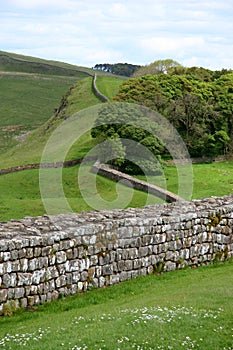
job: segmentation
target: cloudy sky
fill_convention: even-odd
[[[159,59],[171,58],[186,66],[200,66],[212,69],[233,68],[233,0],[84,0],[0,0],[0,49],[2,50],[50,59],[59,60],[79,65],[91,67],[98,63],[110,63],[125,62],[144,65]]]

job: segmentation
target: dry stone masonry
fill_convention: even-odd
[[[179,269],[189,266],[196,267],[202,264],[207,264],[215,260],[223,260],[233,255],[232,229],[233,225],[233,196],[219,198],[215,197],[183,203],[173,203],[146,207],[139,209],[133,209],[105,211],[97,211],[75,214],[37,217],[33,218],[27,217],[21,220],[14,220],[0,224],[0,313],[4,313],[4,308],[11,306],[18,307],[27,307],[54,300],[61,296],[72,294],[92,288],[107,286],[139,276],[164,271]]]

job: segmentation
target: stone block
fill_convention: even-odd
[[[42,251],[41,247],[35,247],[34,250],[34,257],[39,257],[40,256]]]
[[[34,254],[33,256],[33,248],[31,248],[27,247],[26,250],[26,256],[24,256],[28,259],[33,258]]]
[[[26,273],[20,272],[22,273],[18,273],[18,281],[17,285],[19,286],[30,285],[32,284],[32,274],[30,273]]]
[[[119,275],[111,275],[110,278],[110,282],[109,280],[110,285],[119,283],[120,279]]]
[[[56,288],[59,288],[66,285],[66,277],[67,276],[64,275],[60,276],[56,279],[55,284],[56,284]]]
[[[125,263],[125,269],[129,271],[130,269],[131,271],[133,267],[133,263],[132,260],[126,260]]]
[[[7,288],[12,287],[16,287],[17,280],[17,276],[16,273],[12,273],[10,274],[4,274],[2,278],[2,283],[3,287]]]
[[[103,272],[102,272],[104,276],[108,275],[112,275],[113,273],[113,266],[111,265],[104,265],[103,268]]]
[[[28,260],[28,270],[31,271],[36,271],[34,270],[38,269],[38,260],[39,259],[36,258]]]
[[[106,281],[105,277],[101,276],[100,275],[99,282],[99,287],[101,288],[105,286]]]
[[[46,247],[42,247],[41,254],[43,256],[49,256],[50,255],[52,251],[52,247],[50,246],[44,246]]]
[[[7,300],[8,292],[8,290],[6,289],[0,289],[0,302],[3,302]]]
[[[165,271],[171,271],[176,269],[176,264],[174,262],[168,261],[166,263],[165,261],[164,270]]]
[[[148,253],[148,247],[140,247],[138,251],[139,255],[139,257],[143,257],[147,255]]]
[[[22,308],[26,308],[28,303],[27,298],[23,298],[21,299],[20,300],[20,307]]]
[[[62,264],[62,263],[66,262],[67,258],[66,253],[63,251],[58,251],[56,254],[56,260],[58,264]]]
[[[83,271],[82,273],[81,271],[80,279],[82,282],[86,281],[88,278],[88,272],[87,271]]]

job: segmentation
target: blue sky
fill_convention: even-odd
[[[212,69],[233,68],[233,0],[115,0],[0,0],[0,49],[22,54],[63,61],[79,65],[91,67],[98,63],[110,63],[125,62],[144,65],[159,59],[171,58],[188,67],[193,66],[200,66]]]

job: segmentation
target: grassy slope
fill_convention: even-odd
[[[98,76],[96,81],[96,85],[100,92],[110,99],[117,94],[119,87],[125,80],[124,78],[118,78],[109,76],[103,77],[105,76]]]
[[[1,203],[0,216],[0,220],[8,220],[12,218],[21,218],[26,215],[34,216],[44,214],[44,210],[40,196],[39,185],[39,170],[33,170],[24,172],[9,174],[0,177],[0,187],[2,190],[0,196]],[[17,165],[28,163],[39,162],[45,143],[51,132],[62,121],[58,118],[52,117],[49,121],[32,133],[25,142],[11,150],[1,157],[1,167]],[[93,94],[91,87],[92,81],[91,77],[79,80],[68,99],[69,104],[65,113],[67,117],[78,111],[101,102]],[[84,201],[77,185],[77,167],[63,170],[63,177],[66,195],[71,206],[74,211],[81,211],[93,209]],[[83,136],[76,145],[72,147],[67,157],[68,159],[80,157],[84,156],[87,151],[93,147],[94,143],[89,134]],[[106,201],[116,200],[116,184],[108,179],[98,176],[99,190]],[[108,81],[108,86],[109,96],[115,92],[116,88],[122,80],[121,78],[117,84],[115,78],[107,77],[99,80],[99,87],[102,92],[107,85],[105,79]],[[127,206],[140,206],[146,204],[148,199],[146,194],[135,190],[133,200]],[[158,202],[154,197],[150,196],[151,203]],[[126,189],[121,186],[122,191],[131,193],[129,189]],[[57,169],[51,169],[47,171],[54,174]],[[89,200],[93,194],[87,194]],[[111,206],[107,201],[105,207]],[[59,208],[60,212],[64,208]]]
[[[1,94],[0,117],[0,148],[1,152],[17,143],[16,138],[41,125],[52,116],[55,107],[56,108],[59,106],[61,98],[66,92],[70,86],[74,84],[78,78],[66,77],[35,75],[29,74],[25,76],[17,75],[2,75],[0,72],[0,90]]]
[[[30,163],[40,162],[42,152],[47,140],[52,132],[61,122],[58,118],[52,117],[47,122],[30,134],[26,141],[22,143],[18,146],[1,155],[0,164],[0,168],[23,164]],[[88,77],[77,82],[73,91],[72,95],[70,95],[68,99],[69,103],[68,109],[66,111],[66,115],[70,116],[74,113],[80,110],[96,104],[100,102],[95,96],[92,92],[91,88],[92,84],[92,78]]]
[[[0,123],[0,127],[20,125],[25,128],[33,128],[43,124],[47,120],[52,116],[53,110],[59,106],[61,98],[69,88],[72,85],[77,81],[77,78],[52,76],[51,77],[39,75],[29,75],[25,76],[15,75],[0,75],[0,87],[1,95],[0,116],[1,114]]]
[[[67,76],[71,75],[76,76],[80,76],[84,77],[88,75],[93,75],[93,70],[90,68],[82,67],[62,62],[57,61],[49,60],[28,56],[13,53],[2,51],[0,51],[0,71],[13,72],[11,71],[18,72],[23,72],[36,73],[58,75],[63,75]]]
[[[0,149],[1,153],[7,149],[14,146],[20,138],[18,137],[35,128],[41,125],[52,116],[54,108],[59,106],[61,98],[71,85],[79,79],[83,79],[93,74],[93,70],[88,68],[71,65],[61,62],[52,61],[0,51],[0,92],[1,96],[0,117]]]
[[[210,267],[200,267],[199,269],[169,272],[164,274],[142,277],[105,289],[94,290],[39,307],[36,312],[22,312],[10,318],[0,318],[0,343],[4,349],[18,349],[22,347],[26,350],[59,349],[92,349],[139,349],[143,350],[156,349],[195,349],[206,350],[233,349],[233,322],[232,318],[233,310],[233,262]]]
[[[21,137],[29,130],[31,130],[41,125],[52,116],[54,108],[58,107],[61,98],[71,85],[79,79],[84,79],[94,74],[93,69],[73,65],[62,62],[46,60],[38,58],[0,51],[0,93],[1,97],[0,116],[0,151],[1,153],[17,144]],[[104,71],[97,74],[107,75]],[[85,107],[89,104],[84,103]],[[111,77],[116,81],[118,79]]]
[[[39,170],[30,171],[5,175],[0,177],[0,187],[2,190],[0,196],[1,203],[0,214],[0,220],[8,220],[12,218],[20,218],[26,215],[37,215],[44,214],[44,210],[40,196],[39,187]],[[1,155],[0,167],[5,167],[29,163],[40,162],[42,152],[48,138],[53,130],[62,122],[64,115],[61,114],[56,117],[54,116],[43,125],[30,134],[27,140],[18,146]],[[68,98],[68,106],[64,113],[66,118],[81,110],[101,102],[93,94],[91,87],[93,78],[89,77],[78,81]],[[77,186],[76,173],[76,168],[71,169],[64,169],[64,180],[67,196],[72,206],[73,210],[80,211],[92,209],[84,201]],[[74,147],[72,147],[67,157],[68,159],[80,157],[84,156],[94,143],[89,134],[83,136]],[[110,199],[115,191],[115,184],[108,179],[100,178],[100,187],[104,197]],[[134,206],[140,205],[141,201],[146,202],[146,195],[139,192],[134,201]],[[116,87],[116,78],[114,78],[114,86],[108,91],[115,91]],[[106,86],[103,79],[100,82]],[[56,172],[56,170],[50,170],[50,172]],[[62,212],[62,208],[58,209]]]

